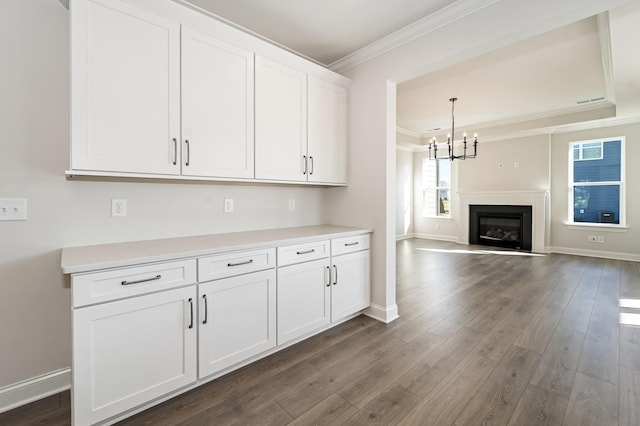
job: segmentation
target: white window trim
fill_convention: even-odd
[[[579,144],[579,150],[580,154],[578,159],[574,159],[574,161],[589,161],[600,160],[604,158],[604,140],[592,140],[590,141],[586,141],[572,142]],[[584,145],[589,144],[593,144],[595,143],[599,144],[601,156],[597,158],[586,158],[588,159],[583,158]],[[572,151],[571,156],[573,156],[573,152]]]
[[[580,141],[576,141],[569,143],[568,158],[568,185],[567,220],[565,223],[569,229],[574,229],[597,228],[603,230],[619,230],[624,233],[628,228],[626,220],[626,155],[625,148],[626,144],[624,135],[617,137],[612,137]],[[574,172],[573,167],[574,163],[573,154],[573,144],[578,143],[583,144],[587,143],[602,142],[603,146],[602,151],[604,156],[604,143],[610,141],[617,141],[621,140],[621,160],[620,181],[596,182],[573,182]],[[574,212],[574,186],[589,186],[612,185],[620,185],[620,203],[619,224],[583,222],[573,222]],[[581,162],[586,160],[577,160]]]

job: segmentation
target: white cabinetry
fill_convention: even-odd
[[[309,166],[308,181],[324,183],[346,183],[347,145],[347,93],[344,88],[324,81],[309,75],[308,80],[308,150]]]
[[[116,283],[126,290],[115,297],[125,296],[129,289],[139,285],[148,291],[160,290],[167,285],[190,284],[186,286],[78,308],[74,299],[73,322],[73,422],[78,425],[93,424],[138,406],[196,381],[196,289],[194,284],[187,281],[190,277],[195,276],[195,262],[187,266],[186,279],[176,279],[175,275],[165,277],[164,270],[176,271],[174,266],[156,265],[147,267],[147,278],[141,277],[141,268],[118,270],[117,278],[112,271],[77,276],[72,278],[72,286],[109,286]]]
[[[180,27],[178,23],[153,14],[118,0],[85,0],[71,2],[71,33],[72,39],[71,76],[72,98],[71,169],[178,175],[181,167],[176,157],[177,147],[180,137]]]
[[[182,128],[183,148],[182,175],[196,176],[253,178],[254,152],[254,120],[253,116],[254,74],[253,53],[208,35],[182,26]]]
[[[256,56],[255,67],[255,176],[259,179],[298,181],[306,181],[308,171],[307,156],[307,74],[262,57]]]
[[[199,377],[206,377],[276,346],[276,281],[275,262],[275,249],[248,251],[199,259],[199,274],[201,281],[203,277],[220,276],[226,268],[226,276],[237,274],[241,275],[199,284],[198,294],[200,307],[199,312]],[[266,268],[272,269],[259,271]]]
[[[264,179],[341,184],[346,183],[346,105],[347,93],[345,89],[265,58],[256,57],[256,95],[255,99],[256,111],[256,178]]]

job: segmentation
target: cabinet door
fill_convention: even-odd
[[[278,269],[277,283],[278,319],[278,344],[285,343],[330,323],[330,301],[329,262],[328,258],[315,261],[284,267]]]
[[[200,307],[199,324],[199,374],[202,378],[276,346],[276,273],[273,269],[231,278],[199,284],[199,301]]]
[[[299,181],[306,181],[308,169],[307,160],[307,105],[306,74],[269,60],[256,56],[255,71],[255,178],[260,179]]]
[[[218,39],[183,26],[182,31],[182,99],[183,175],[240,178],[253,178],[254,172],[254,68],[253,53],[222,41]]]
[[[71,3],[71,52],[72,126],[71,169],[83,170],[167,174],[180,174],[178,145],[180,138],[180,67],[179,24],[117,0],[76,0]]]
[[[183,288],[73,310],[73,425],[92,424],[120,413],[196,381],[196,296],[195,285]]]
[[[312,182],[337,183],[346,183],[347,135],[346,118],[347,94],[346,90],[340,87],[309,76],[308,81],[308,145],[309,167],[308,180]]]
[[[369,250],[333,257],[332,260],[331,317],[332,321],[335,321],[357,312],[369,306],[370,302],[370,254]]]

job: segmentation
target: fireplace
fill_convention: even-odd
[[[476,244],[511,248],[532,251],[532,206],[516,205],[469,205],[469,244]]]

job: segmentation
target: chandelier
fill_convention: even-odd
[[[452,121],[451,128],[451,134],[447,135],[447,155],[438,156],[438,145],[442,143],[439,143],[434,136],[428,143],[429,157],[430,160],[435,160],[448,159],[452,161],[456,159],[465,160],[468,158],[476,158],[477,154],[477,149],[478,139],[477,134],[474,134],[473,145],[473,154],[467,154],[467,134],[463,133],[462,148],[462,154],[459,153],[460,149],[459,147],[456,152],[455,131],[454,108],[455,103],[458,99],[454,97],[449,99],[452,105],[451,110]],[[457,151],[459,155],[455,155]]]

